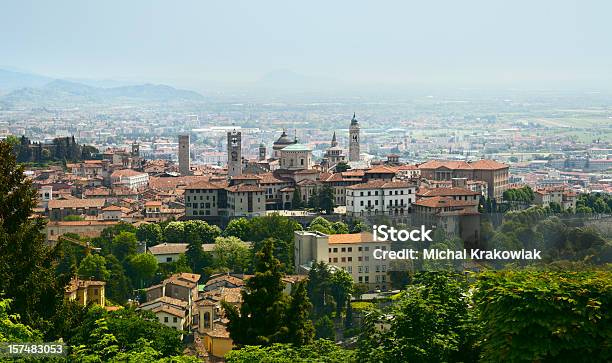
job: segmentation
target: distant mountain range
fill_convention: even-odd
[[[64,80],[33,74],[0,69],[0,106],[5,107],[29,105],[43,106],[64,104],[103,103],[114,103],[124,101],[164,102],[179,101],[198,101],[204,99],[202,95],[193,91],[178,89],[165,85],[147,84],[106,87],[95,86],[95,84],[119,84],[119,82],[90,80],[82,82]]]

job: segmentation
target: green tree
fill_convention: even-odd
[[[36,204],[36,192],[31,183],[24,174],[23,166],[18,166],[11,145],[5,142],[0,142],[0,291],[5,297],[12,300],[13,312],[21,317],[23,323],[46,334],[52,327],[48,325],[52,318],[61,307],[64,299],[64,288],[72,277],[68,274],[59,276],[55,274],[61,246],[48,247],[43,233],[44,221],[39,218],[29,219]],[[48,334],[45,338],[53,339]]]
[[[286,323],[286,315],[288,303],[288,297],[282,293],[285,287],[282,281],[283,273],[283,267],[280,261],[273,256],[274,247],[272,241],[266,240],[261,249],[256,256],[255,275],[246,281],[246,285],[242,293],[242,304],[239,310],[234,306],[225,302],[221,303],[229,320],[228,329],[234,342],[240,346],[249,345],[268,345],[278,342],[283,342],[287,339],[288,331]]]
[[[320,216],[318,216],[312,220],[308,227],[308,230],[312,231],[316,231],[327,234],[334,234],[333,224],[326,219]]]
[[[170,243],[180,243],[185,242],[184,229],[184,223],[182,222],[174,221],[167,224],[163,231],[165,240]]]
[[[345,349],[338,346],[333,342],[328,340],[321,339],[313,341],[313,344],[297,347],[292,344],[275,344],[267,347],[257,346],[246,346],[241,349],[234,349],[227,353],[225,357],[227,363],[306,363],[315,362],[338,363],[352,363],[357,361],[353,350]]]
[[[106,267],[110,274],[105,290],[107,298],[116,303],[122,304],[126,303],[130,293],[130,282],[125,273],[124,267],[121,263],[113,254],[106,256]]]
[[[310,312],[312,305],[308,299],[305,282],[301,281],[297,285],[291,295],[291,303],[288,310],[287,316],[288,324],[287,322],[289,342],[297,346],[307,345],[312,343],[314,335],[314,328],[310,319]]]
[[[130,256],[136,253],[137,249],[138,243],[135,233],[131,232],[123,231],[118,234],[113,238],[111,248],[111,253],[117,257],[120,261],[124,261]]]
[[[300,191],[300,189],[296,187],[293,192],[292,197],[292,204],[291,202],[292,209],[296,210],[299,209],[303,208],[303,204],[304,205]]]
[[[213,250],[213,266],[219,271],[228,272],[243,273],[248,270],[251,260],[251,252],[249,247],[241,240],[235,237],[217,237],[215,241],[215,246]]]
[[[334,298],[336,306],[337,316],[344,310],[346,306],[349,301],[350,297],[353,292],[353,280],[351,275],[347,271],[339,269],[332,274],[330,283],[331,292]]]
[[[145,223],[140,225],[137,229],[136,234],[138,241],[142,242],[146,242],[148,248],[149,247],[159,244],[163,239],[163,233],[161,228],[159,224],[155,223]]]
[[[198,239],[202,243],[214,243],[215,239],[221,235],[221,231],[219,227],[215,225],[211,225],[204,221],[198,220],[191,220],[184,223],[184,229],[185,239],[188,243],[192,240]]]
[[[318,196],[319,201],[318,206],[319,209],[325,211],[326,214],[332,214],[335,207],[335,201],[333,188],[327,184],[322,187],[320,192]]]
[[[224,230],[222,234],[225,237],[235,237],[243,241],[250,241],[250,235],[251,225],[248,219],[242,217],[240,218],[236,218],[231,220],[228,224]]]
[[[466,300],[467,290],[457,279],[460,275],[438,272],[427,272],[416,275],[415,284],[410,286],[397,297],[389,313],[371,312],[368,316],[359,342],[358,355],[359,361],[366,362],[461,362],[476,361],[479,353],[476,343],[479,332],[474,314],[469,308],[469,301]],[[389,329],[376,329],[381,323],[388,324]]]
[[[332,273],[331,270],[327,264],[323,262],[319,262],[313,264],[309,272],[307,287],[308,296],[313,305],[313,315],[316,318],[329,314],[335,309],[335,302],[331,290]]]
[[[334,325],[332,319],[328,315],[324,315],[324,316],[320,318],[316,321],[314,326],[315,328],[315,334],[318,339],[328,339],[334,342],[335,338],[335,330]]]
[[[342,161],[338,163],[337,163],[335,167],[335,171],[339,173],[344,172],[345,172],[351,169],[348,163]]]
[[[560,361],[569,362],[588,361],[597,362],[610,361],[612,353],[609,339],[612,334],[612,317],[608,312],[611,305],[611,290],[612,273],[608,271],[543,271],[524,270],[520,271],[496,271],[480,275],[476,284],[474,298],[483,327],[480,339],[482,346],[482,361],[489,362],[512,361],[538,361],[545,362]]]
[[[150,283],[158,269],[158,263],[156,258],[152,254],[146,253],[142,253],[131,256],[129,263],[131,270],[139,288],[146,286]]]
[[[104,256],[97,254],[89,254],[83,259],[79,265],[78,272],[80,278],[85,279],[91,279],[103,281],[108,281],[110,277],[110,273],[106,266],[106,260]]]
[[[10,299],[0,299],[0,342],[35,342],[40,341],[42,337],[41,333],[24,324],[20,323],[18,315],[9,314],[11,301]]]

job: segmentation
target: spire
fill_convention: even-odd
[[[351,120],[351,125],[358,125],[358,120],[357,122],[355,111],[354,114]]]
[[[336,135],[335,130],[333,133],[332,142],[335,142],[336,140]]]
[[[294,143],[298,144],[296,143],[298,143],[297,134],[297,129],[294,129]]]
[[[334,130],[333,136],[331,142],[331,147],[336,147],[338,144],[336,138],[336,134]]]

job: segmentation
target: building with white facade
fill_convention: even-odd
[[[346,187],[346,214],[354,216],[385,214],[390,215],[402,215],[410,212],[412,203],[416,201],[416,185],[407,181],[395,181],[373,180],[368,182],[354,185]]]
[[[140,172],[130,169],[124,169],[115,171],[111,175],[111,182],[112,186],[124,186],[130,189],[135,190],[142,188],[147,186],[149,181],[149,175],[144,172]]]

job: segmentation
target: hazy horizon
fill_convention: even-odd
[[[75,1],[13,1],[0,5],[0,65],[10,68],[57,78],[78,79],[110,79],[128,82],[157,82],[199,90],[210,85],[226,86],[289,81],[323,87],[361,84],[400,87],[423,84],[438,86],[510,86],[514,85],[606,87],[612,79],[612,46],[610,40],[612,25],[606,17],[612,12],[612,4],[604,1],[527,1],[498,2],[480,1],[436,1],[413,3],[390,1],[381,2],[351,1],[292,3],[280,1],[182,2],[107,1],[98,3]]]

